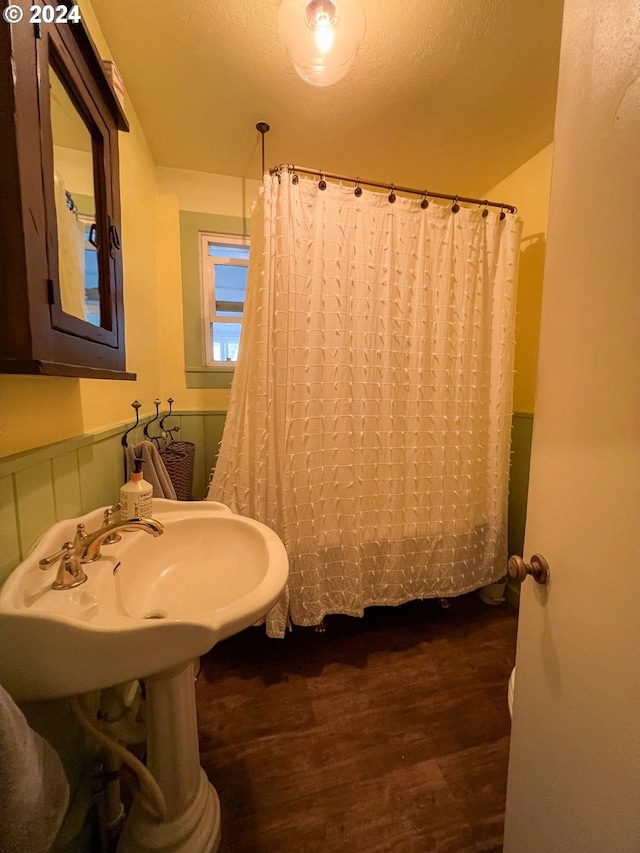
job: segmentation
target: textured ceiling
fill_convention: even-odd
[[[261,168],[257,121],[264,120],[272,126],[266,138],[267,166],[287,162],[355,176],[461,194],[482,194],[552,140],[562,11],[560,0],[362,0],[367,18],[366,38],[347,76],[332,87],[316,88],[298,79],[277,36],[277,0],[94,0],[91,1],[159,165],[259,179]]]

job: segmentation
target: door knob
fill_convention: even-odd
[[[544,557],[539,554],[534,554],[531,558],[530,562],[526,563],[520,556],[513,556],[508,559],[508,573],[511,578],[521,582],[525,580],[527,575],[531,575],[538,584],[545,585],[549,583],[550,575],[550,570],[547,562]]]

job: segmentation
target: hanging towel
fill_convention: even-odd
[[[137,445],[127,448],[127,469],[129,477],[134,467],[134,459],[142,459],[143,478],[153,486],[153,496],[159,498],[177,499],[175,490],[161,457],[154,443],[150,441],[144,441]]]
[[[3,853],[31,853],[48,851],[53,843],[63,820],[69,801],[69,787],[60,759],[52,746],[29,726],[24,716],[4,688],[0,687],[0,842]]]

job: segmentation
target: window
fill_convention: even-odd
[[[84,302],[85,320],[95,326],[100,326],[100,304],[97,244],[93,231],[95,231],[94,216],[87,216],[78,212],[77,219],[83,224],[84,240],[84,277],[85,281]]]
[[[232,368],[237,361],[246,290],[249,255],[249,238],[220,234],[202,233],[200,246],[202,295],[204,326],[204,357],[206,366]]]

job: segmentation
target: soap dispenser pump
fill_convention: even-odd
[[[129,481],[122,486],[120,492],[121,518],[125,520],[136,518],[147,518],[152,516],[152,505],[153,489],[152,485],[143,479],[142,466],[142,460],[134,459],[134,469]]]

